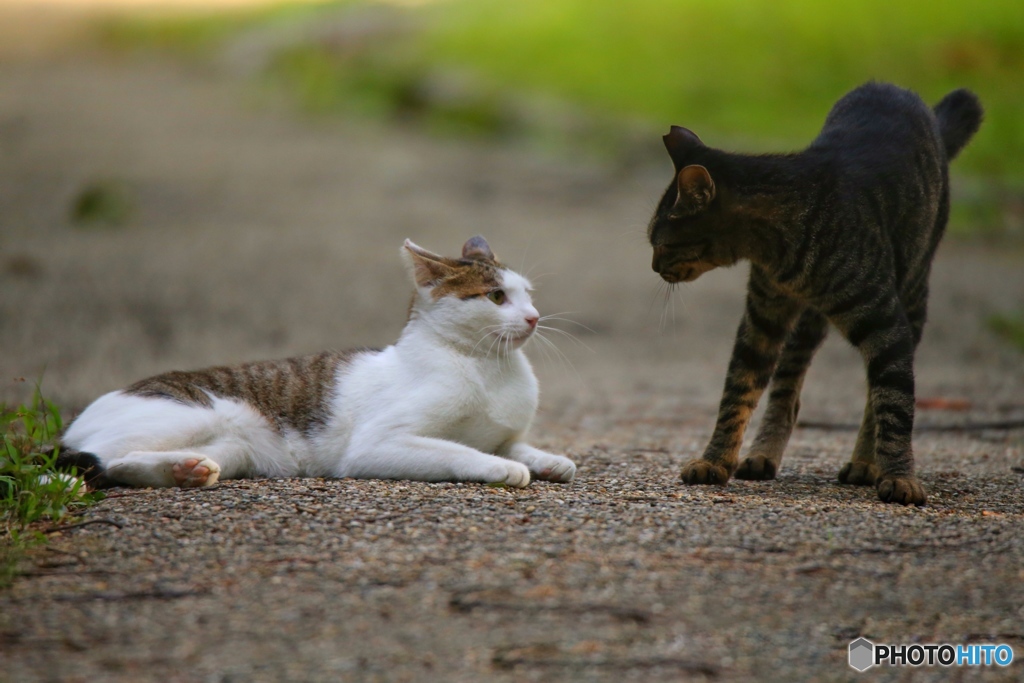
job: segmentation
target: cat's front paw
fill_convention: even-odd
[[[777,466],[774,461],[762,455],[751,455],[741,462],[741,463],[735,474],[735,478],[746,480],[771,480],[776,478],[777,470]]]
[[[689,485],[725,485],[731,476],[725,467],[703,459],[689,461],[683,467],[680,477],[683,482]]]
[[[926,495],[922,484],[914,477],[899,477],[883,475],[878,479],[877,488],[879,497],[883,502],[910,505],[923,506],[926,502]]]
[[[546,454],[533,462],[530,467],[531,473],[538,479],[553,482],[566,483],[572,481],[576,472],[576,465],[569,459],[559,455]]]
[[[493,474],[487,478],[488,483],[501,484],[517,488],[525,488],[530,482],[530,470],[524,465],[520,463],[512,461],[506,461],[497,465]]]

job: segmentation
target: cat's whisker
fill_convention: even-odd
[[[650,315],[653,309],[654,305],[657,301],[661,293],[662,288],[664,285],[664,281],[662,281],[655,285],[652,293],[647,315]]]
[[[667,325],[673,290],[671,284],[665,282],[661,290],[662,298],[662,307],[660,321],[659,333],[664,334]]]
[[[495,333],[488,331],[490,330],[503,328],[504,326],[500,324],[495,325],[491,325],[480,328],[484,333],[483,337],[475,344],[471,351],[471,354],[475,353],[478,347],[485,341]],[[490,352],[490,348],[493,348],[493,342],[492,346],[488,349],[487,356]]]
[[[558,348],[556,344],[545,336],[538,330],[534,335],[537,339],[545,344],[551,349],[553,350],[557,359],[569,367],[576,376],[577,380],[581,380],[579,373],[569,358],[562,350]]]
[[[494,338],[485,355],[490,358],[491,351],[494,350],[495,346],[499,344],[502,338],[502,334],[497,334]],[[500,353],[500,345],[499,347],[499,355]]]
[[[538,275],[534,275],[528,274],[524,275],[525,278],[531,281],[531,283],[535,284],[539,282],[544,278],[555,273],[549,272],[545,272]]]
[[[597,332],[588,326],[568,318],[560,317],[560,316],[571,313],[573,311],[566,311],[547,315],[540,317],[538,322],[542,322],[550,320],[558,320],[576,325],[584,329],[593,334],[597,334]]]
[[[540,333],[535,333],[534,337],[538,342],[537,348],[544,354],[545,358],[548,362],[554,362],[555,359],[560,362],[564,362],[564,359],[560,355],[551,356],[551,348],[553,348],[553,343]]]
[[[564,336],[571,341],[581,346],[592,353],[593,353],[593,349],[592,349],[574,335],[563,330],[549,326],[543,326],[538,324],[536,329],[557,333]]]
[[[507,368],[511,373],[513,366],[512,347],[513,339],[513,335],[511,331],[505,332],[504,348],[505,346],[504,358],[507,363]]]
[[[671,283],[669,286],[669,298],[671,314],[672,324],[673,328],[675,328],[677,323],[676,318],[676,302],[677,298],[675,295],[677,291],[676,283]]]
[[[531,348],[536,348],[543,355],[545,363],[548,364],[552,362],[552,357],[551,359],[550,353],[546,346],[538,345],[542,340],[541,336],[535,333],[534,336],[538,341],[538,344],[532,345]]]

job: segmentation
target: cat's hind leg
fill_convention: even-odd
[[[779,471],[785,450],[796,422],[800,406],[800,394],[805,376],[814,355],[827,334],[828,324],[826,317],[811,309],[807,309],[802,314],[796,326],[789,336],[771,381],[768,405],[758,433],[748,455],[741,463],[735,474],[736,478],[748,480],[773,480]]]
[[[845,464],[838,474],[838,480],[843,484],[872,486],[876,484],[881,473],[876,461],[876,438],[877,424],[869,395],[851,461]],[[910,326],[913,347],[915,351],[921,339],[926,318],[928,289],[927,280],[929,269],[925,268],[918,279],[910,283],[907,293],[902,297],[907,320]]]
[[[869,390],[869,403],[873,421],[875,459],[878,470],[876,489],[882,501],[903,504],[925,505],[926,500],[925,490],[915,475],[912,442],[915,405],[915,387],[913,369],[916,336],[906,311],[893,292],[880,291],[870,305],[833,318],[849,341],[857,347],[865,361]]]
[[[219,480],[221,469],[219,464],[204,454],[196,451],[182,450],[180,451],[133,451],[111,462],[105,469],[105,476],[115,485],[125,485],[135,487],[165,488],[170,487],[196,487],[211,486]]]

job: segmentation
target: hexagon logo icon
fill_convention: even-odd
[[[848,661],[850,666],[861,673],[874,665],[873,657],[874,645],[871,641],[861,637],[849,644],[849,656]]]

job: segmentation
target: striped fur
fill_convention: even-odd
[[[211,408],[213,404],[212,396],[240,399],[253,407],[280,431],[290,428],[308,434],[325,425],[329,417],[329,401],[338,371],[358,353],[372,353],[379,350],[358,349],[341,352],[326,351],[312,355],[285,359],[252,362],[234,366],[220,366],[197,371],[172,371],[136,382],[123,391],[129,395],[170,399],[183,404]]]
[[[808,366],[830,323],[863,354],[870,390],[852,459],[838,473],[842,483],[875,485],[883,501],[921,505],[927,497],[915,475],[911,442],[914,414],[913,357],[925,323],[929,271],[949,215],[948,165],[981,124],[982,110],[976,96],[963,89],[949,94],[932,111],[913,93],[891,85],[869,83],[844,96],[832,109],[818,138],[802,153],[751,157],[707,148],[692,132],[675,126],[664,140],[677,171],[650,223],[648,236],[654,251],[652,267],[668,282],[690,281],[713,268],[751,261],[746,308],[737,334],[714,433],[701,459],[685,464],[681,477],[689,484],[723,484],[732,476],[748,479],[774,479],[799,410],[799,393]],[[747,458],[741,464],[738,453],[749,418],[770,383],[766,415]]]

